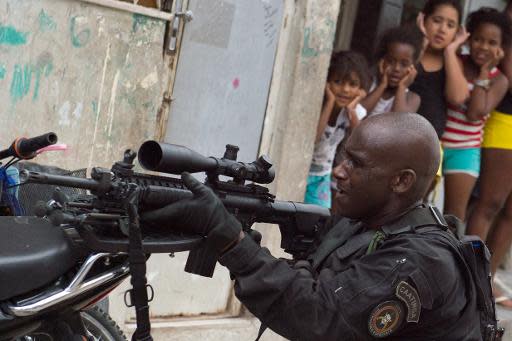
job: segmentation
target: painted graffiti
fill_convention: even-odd
[[[327,19],[322,22],[320,26],[311,26],[305,28],[303,45],[302,52],[302,58],[308,58],[317,57],[318,55],[325,54],[330,54],[332,51],[332,44],[333,44],[336,26],[334,21],[330,19]]]
[[[31,64],[15,64],[14,67],[10,89],[10,93],[11,99],[14,104],[30,93],[32,82],[34,83],[32,100],[36,100],[39,95],[40,82],[42,77],[48,77],[53,69],[53,62],[51,56],[43,54],[35,65]],[[6,70],[4,66],[3,71],[3,76],[0,68],[0,79],[5,77]]]
[[[41,32],[44,32],[53,31],[56,29],[57,25],[53,18],[47,13],[42,9],[39,14],[39,28]]]
[[[163,25],[164,22],[160,20],[148,17],[140,14],[135,13],[133,14],[132,23],[132,33],[137,33],[139,29],[151,29],[159,25]]]
[[[90,29],[86,28],[80,31],[78,31],[77,27],[84,18],[84,17],[75,16],[70,19],[70,25],[71,41],[73,46],[79,48],[84,46],[88,43],[90,39],[91,33]]]
[[[28,33],[21,32],[15,29],[14,27],[10,26],[5,26],[0,24],[0,45],[22,45],[26,43],[27,41],[27,37]]]
[[[32,68],[29,64],[22,66],[17,63],[14,67],[14,71],[11,84],[10,91],[12,101],[15,103],[24,97],[29,92],[32,79]]]
[[[72,110],[72,105],[69,101],[65,101],[57,112],[59,121],[58,122],[60,126],[71,126],[75,122],[79,120],[82,114],[83,108],[83,102],[77,102],[73,111]]]
[[[42,53],[39,57],[36,65],[34,70],[35,76],[35,83],[34,87],[33,100],[37,100],[39,93],[40,82],[42,77],[49,77],[49,76],[53,69],[53,58],[51,54],[47,53]]]

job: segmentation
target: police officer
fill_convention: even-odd
[[[281,335],[292,340],[370,340],[376,338],[408,340],[481,340],[480,324],[474,292],[475,287],[468,281],[451,244],[455,239],[450,232],[433,226],[443,225],[437,212],[420,204],[434,176],[440,163],[439,143],[435,130],[425,119],[416,114],[392,113],[367,118],[355,129],[345,144],[342,163],[333,171],[339,183],[334,205],[343,218],[333,217],[318,245],[307,261],[300,261],[294,267],[284,260],[276,258],[243,233],[237,220],[227,212],[218,198],[205,186],[188,174],[183,175],[184,181],[195,197],[142,215],[143,220],[159,223],[174,221],[176,226],[207,235],[207,243],[218,252],[220,263],[228,268],[235,280],[235,294],[262,323]]]

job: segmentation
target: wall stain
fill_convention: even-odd
[[[0,24],[0,45],[22,45],[26,43],[27,41],[27,37],[28,33],[21,32],[15,29],[14,27],[10,26],[5,26]]]
[[[44,32],[53,31],[56,29],[57,25],[53,18],[47,13],[42,9],[39,14],[39,27],[40,31]]]
[[[73,46],[77,48],[83,47],[84,46],[88,43],[90,39],[91,33],[90,29],[84,29],[80,32],[76,32],[77,20],[77,16],[70,18],[70,25],[71,41]]]
[[[6,69],[5,65],[0,65],[0,80],[5,78],[6,70]]]

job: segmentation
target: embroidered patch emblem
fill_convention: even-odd
[[[407,307],[407,314],[406,321],[418,323],[419,321],[421,309],[421,302],[418,293],[415,288],[405,281],[401,281],[396,288],[395,294],[398,298],[404,302]]]
[[[401,305],[398,301],[387,301],[380,304],[375,308],[371,312],[368,324],[369,331],[372,336],[378,338],[383,338],[388,336],[395,332],[401,324],[403,320],[403,309]]]

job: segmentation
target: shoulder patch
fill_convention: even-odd
[[[421,309],[421,302],[418,293],[414,287],[405,281],[401,281],[396,288],[395,295],[402,301],[403,301],[407,308],[407,314],[406,321],[418,323],[419,321]]]
[[[380,304],[372,310],[368,322],[368,327],[370,334],[374,337],[378,338],[382,338],[386,337],[390,335],[398,329],[402,323],[403,319],[403,309],[401,303],[393,300],[394,301],[386,301]]]

